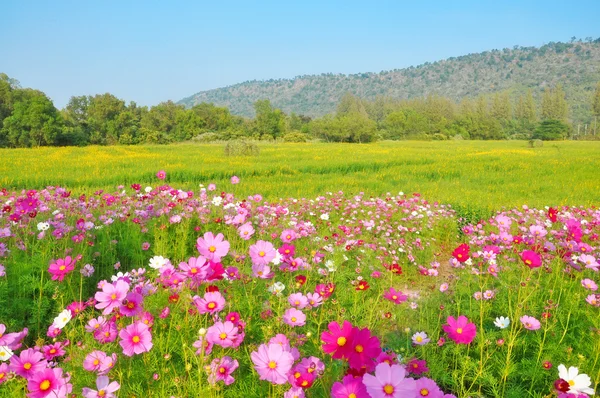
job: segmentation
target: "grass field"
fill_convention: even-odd
[[[225,157],[222,145],[121,146],[113,147],[14,149],[0,149],[0,186],[16,189],[60,185],[79,193],[100,189],[112,189],[119,184],[155,181],[154,175],[158,169],[167,170],[167,183],[191,189],[212,182],[222,186],[233,175],[238,175],[242,180],[235,193],[244,195],[259,192],[269,199],[284,197],[309,197],[330,191],[359,192],[376,195],[392,192],[419,192],[429,199],[451,204],[460,210],[480,213],[499,209],[503,206],[590,205],[600,201],[600,142],[547,142],[543,148],[528,148],[526,142],[516,141],[489,142],[479,141],[462,142],[386,142],[364,145],[324,144],[263,144],[257,157]]]

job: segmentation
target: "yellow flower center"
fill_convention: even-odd
[[[46,391],[50,388],[51,384],[52,383],[48,380],[43,380],[39,387],[41,391]]]
[[[528,259],[524,262],[528,265],[531,265],[532,264],[531,260]]]
[[[51,354],[55,354],[56,353],[56,349],[52,348],[49,352]]]
[[[277,366],[277,365],[275,361],[271,361],[268,363],[268,367],[271,369],[275,369]]]
[[[140,341],[140,337],[138,336],[134,336],[132,339],[133,342],[135,343],[139,343]]]
[[[350,394],[349,394],[348,398],[357,398],[356,394],[352,393]]]
[[[100,361],[97,359],[95,359],[93,363],[95,366],[99,365]]]
[[[220,340],[221,339],[222,340],[226,339],[227,335],[228,334],[222,333],[219,335]]]
[[[393,295],[392,298],[393,300],[397,300],[397,296],[395,295]]]
[[[360,345],[356,345],[355,350],[356,352],[361,353],[365,350],[364,349],[363,346],[359,344]]]
[[[216,247],[214,246],[210,246],[209,249],[210,252],[213,253],[216,251]]]
[[[417,336],[415,340],[418,342],[422,342],[423,340],[424,339],[420,336]]]
[[[98,392],[98,396],[100,397],[104,397],[106,395],[105,390],[101,390],[99,391]]]
[[[190,270],[190,271],[192,274],[196,274],[198,272],[197,267],[196,269],[195,267]]]
[[[389,395],[393,394],[394,390],[394,387],[392,385],[388,384],[386,384],[383,389],[385,393]]]
[[[574,386],[575,385],[575,381],[573,380],[569,380],[568,383],[570,386]]]
[[[67,267],[63,265],[62,264],[59,268],[60,271],[64,271],[66,268]]]
[[[32,364],[28,362],[24,364],[23,367],[23,368],[27,370],[31,369],[32,365]]]
[[[264,257],[266,253],[263,251],[261,251],[257,254],[259,254],[259,256]]]
[[[220,367],[219,369],[219,373],[224,374],[226,373],[226,369],[224,367]]]
[[[292,322],[296,322],[297,320],[297,318],[296,317],[292,317],[291,320]]]
[[[111,296],[111,299],[114,300],[118,297],[117,296],[114,292]]]
[[[344,337],[339,337],[337,340],[337,345],[341,347],[345,345],[347,341],[348,340]]]
[[[456,331],[459,335],[460,334],[463,332],[463,329],[461,328],[457,328]]]
[[[424,388],[419,391],[419,392],[421,396],[427,396],[429,395],[429,391],[426,389]]]
[[[209,302],[211,303],[208,303],[207,307],[210,309],[214,309],[216,306],[217,305],[213,302]]]

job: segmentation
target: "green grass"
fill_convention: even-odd
[[[232,175],[239,175],[243,182],[234,188],[237,195],[259,193],[269,199],[284,197],[310,197],[333,191],[379,195],[389,192],[419,192],[431,200],[452,204],[465,214],[485,215],[504,206],[589,205],[600,201],[600,142],[546,142],[543,148],[530,149],[524,141],[465,141],[461,142],[386,142],[359,145],[337,144],[262,144],[260,156],[227,158],[223,153],[223,145],[184,144],[165,146],[132,146],[69,148],[0,149],[0,186],[11,188],[38,188],[50,185],[62,185],[79,193],[101,189],[113,189],[117,184],[156,183],[154,175],[161,168],[168,172],[167,182],[175,186],[196,189],[199,183],[217,182],[218,189],[224,188]]]

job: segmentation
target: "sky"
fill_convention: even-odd
[[[0,71],[20,81],[22,87],[32,87],[43,91],[62,109],[73,95],[93,95],[109,92],[126,101],[151,106],[167,100],[177,101],[198,92],[252,80],[264,80],[330,72],[347,74],[397,69],[466,54],[515,46],[539,46],[552,41],[568,41],[572,38],[600,37],[600,1],[485,1],[444,0],[404,1],[257,1],[160,1],[154,0],[52,1],[5,0],[0,9]]]

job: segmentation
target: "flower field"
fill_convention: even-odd
[[[447,189],[453,178],[422,179],[424,190],[408,190],[401,184],[388,193],[377,193],[376,180],[385,189],[394,183],[385,178],[406,178],[409,189],[419,187],[415,176],[402,177],[398,172],[363,159],[365,170],[351,170],[357,188],[356,174],[367,173],[364,191],[346,185],[344,171],[336,170],[340,188],[313,195],[312,190],[334,185],[333,174],[309,185],[307,170],[296,175],[306,183],[306,194],[281,199],[273,194],[279,183],[284,194],[287,180],[275,172],[263,192],[256,183],[277,165],[249,166],[240,174],[230,163],[259,162],[246,159],[229,160],[230,173],[215,160],[218,176],[196,178],[194,171],[151,170],[148,163],[117,183],[114,176],[71,171],[77,183],[64,177],[68,189],[59,186],[62,171],[6,180],[0,198],[0,397],[332,397],[336,398],[425,397],[592,397],[600,381],[600,297],[598,290],[600,211],[596,209],[598,180],[588,178],[597,160],[565,158],[562,166],[580,178],[549,175],[544,182],[534,178],[522,190],[534,192],[520,196],[513,192],[494,207],[490,196],[474,197],[483,190],[455,175],[456,183],[465,186],[465,199]],[[515,153],[516,159],[541,156],[531,176],[555,167],[536,150],[528,155]],[[460,167],[426,160],[444,156],[438,152],[413,161],[439,166],[438,176]],[[494,176],[492,154],[470,166]],[[564,143],[563,152],[573,151],[577,143]],[[511,157],[510,147],[492,149]],[[393,167],[408,167],[404,158]],[[514,182],[504,175],[508,190]],[[482,148],[467,148],[472,155]]]

